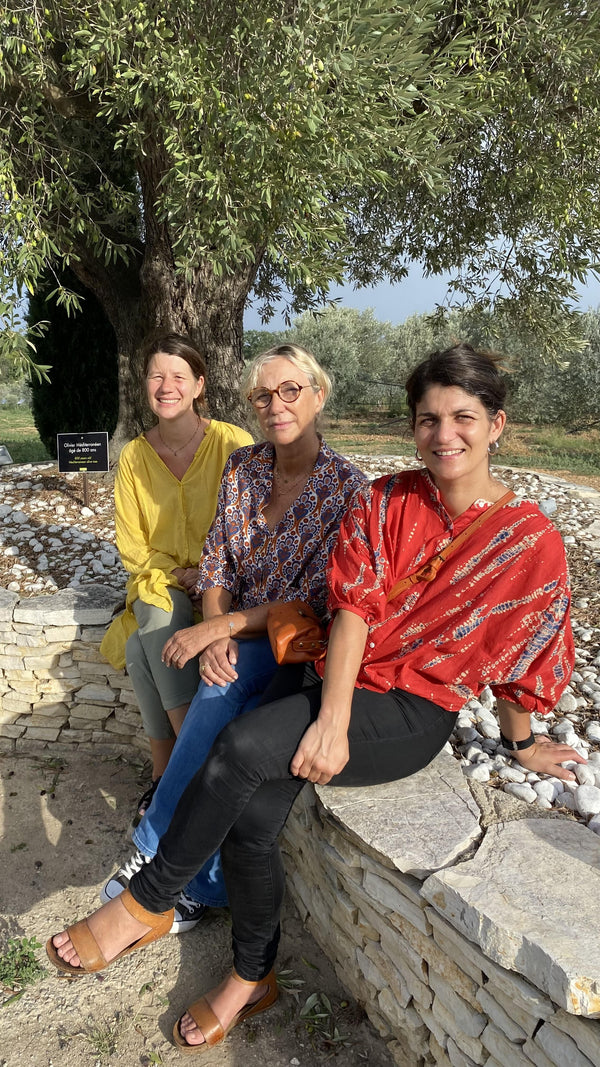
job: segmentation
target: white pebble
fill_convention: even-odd
[[[588,828],[600,836],[600,814],[592,816],[592,817],[587,824]]]
[[[562,712],[572,712],[577,711],[578,702],[574,699],[572,692],[566,691],[556,705],[557,711]]]
[[[600,742],[600,722],[596,720],[593,720],[587,723],[585,731],[588,740],[596,743]]]
[[[549,726],[547,722],[538,720],[532,717],[531,724],[531,728],[534,735],[548,735],[549,731]]]
[[[490,774],[489,763],[478,763],[463,766],[463,774],[468,778],[482,782],[488,782],[490,779]]]
[[[470,762],[477,762],[482,752],[482,746],[476,743],[472,743],[462,749],[461,750],[463,756]]]
[[[479,701],[484,708],[489,709],[493,708],[495,705],[495,698],[491,689],[487,685],[482,691],[479,697]]]
[[[533,803],[537,799],[537,795],[532,787],[528,783],[508,782],[504,789],[505,792],[529,803]]]
[[[499,740],[500,736],[500,730],[498,724],[494,722],[490,722],[486,720],[479,720],[479,729],[481,733],[486,739]]]
[[[552,733],[554,737],[558,738],[565,743],[571,743],[565,740],[568,737],[574,735],[573,725],[570,721],[565,719],[557,723],[552,728]]]
[[[526,773],[518,767],[507,765],[499,769],[498,774],[500,778],[508,782],[519,783],[524,783],[526,780]]]
[[[577,780],[580,785],[595,785],[595,775],[593,769],[585,764],[580,764],[575,767],[575,772]]]
[[[471,726],[467,727],[459,727],[455,728],[454,733],[459,744],[466,744],[480,738],[480,733]]]
[[[557,786],[551,781],[547,780],[543,780],[533,784],[533,788],[539,798],[547,800],[551,804],[556,798],[559,791]]]
[[[575,798],[577,810],[585,817],[593,815],[600,814],[600,789],[594,785],[582,784],[577,790],[575,794]]]

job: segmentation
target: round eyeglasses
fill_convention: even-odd
[[[274,389],[268,389],[265,387],[258,387],[252,390],[248,395],[248,399],[256,409],[266,409],[271,403],[274,393],[285,403],[294,403],[298,398],[302,390],[308,388],[314,388],[311,386],[304,386],[292,381],[285,381]]]

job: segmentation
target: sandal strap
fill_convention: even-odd
[[[108,965],[89,926],[87,919],[84,919],[67,928],[66,931],[80,960],[81,967],[72,969],[84,972],[94,972],[102,969]]]
[[[186,1009],[188,1014],[191,1016],[204,1038],[204,1043],[210,1047],[215,1045],[222,1041],[225,1036],[225,1032],[219,1020],[212,1009],[205,996],[203,996]]]
[[[131,916],[145,925],[150,926],[151,930],[161,928],[170,917],[171,923],[174,912],[173,908],[167,910],[159,913],[154,913],[150,912],[137,902],[127,887],[120,895],[120,899],[124,906]]]

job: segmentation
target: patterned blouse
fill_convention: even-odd
[[[496,696],[518,704],[530,712],[547,712],[556,705],[571,675],[575,656],[569,617],[570,592],[564,548],[559,533],[534,504],[516,499],[503,506],[444,563],[433,581],[414,584],[388,603],[387,594],[398,580],[423,565],[466,528],[488,504],[478,500],[454,521],[447,513],[435,484],[425,470],[414,470],[379,479],[356,496],[342,524],[338,543],[328,566],[329,610],[345,609],[357,613],[369,626],[364,656],[356,685],[382,693],[393,687],[416,693],[453,712],[490,684]]]
[[[200,593],[211,587],[223,587],[233,594],[232,608],[245,609],[278,599],[289,600],[299,597],[307,601],[322,618],[326,618],[326,597],[325,574],[327,560],[335,542],[341,520],[356,489],[367,482],[365,476],[357,467],[334,452],[322,441],[315,466],[306,486],[272,532],[262,514],[272,493],[274,456],[273,446],[267,442],[239,449],[231,455],[225,467],[219,493],[216,516],[207,537],[200,562],[200,574],[196,588]]]

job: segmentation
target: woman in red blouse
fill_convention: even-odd
[[[74,970],[99,969],[122,953],[163,934],[182,886],[220,844],[232,918],[234,971],[215,989],[194,1003],[174,1027],[174,1041],[185,1049],[218,1043],[233,1026],[271,1005],[277,996],[273,969],[279,936],[279,915],[284,879],[276,838],[304,781],[354,787],[402,778],[422,768],[440,751],[451,733],[457,710],[487,684],[496,692],[503,743],[526,769],[571,780],[576,776],[561,763],[584,760],[572,749],[531,734],[530,711],[550,711],[568,682],[573,664],[567,571],[560,535],[534,505],[514,498],[500,507],[449,556],[431,582],[420,578],[393,596],[395,584],[423,567],[507,493],[490,469],[489,460],[505,425],[503,382],[492,359],[463,344],[433,355],[414,370],[406,386],[418,456],[425,467],[378,480],[356,496],[344,521],[329,564],[330,610],[334,616],[325,664],[281,668],[265,695],[265,704],[234,721],[220,734],[204,766],[188,786],[153,860],[131,879],[129,890],[80,925],[78,937],[90,940],[90,960],[80,959],[67,932],[53,938],[51,958]]]

